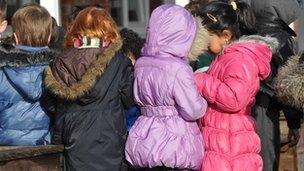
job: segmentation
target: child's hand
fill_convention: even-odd
[[[289,147],[293,147],[293,146],[297,145],[298,141],[299,143],[300,135],[300,130],[298,129],[289,129],[288,138],[288,139],[290,143],[289,142]]]

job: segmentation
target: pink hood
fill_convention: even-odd
[[[278,45],[278,44],[277,40],[271,37],[264,37],[253,35],[255,36],[247,36],[242,38],[238,41],[232,44],[225,48],[224,53],[236,52],[240,52],[247,55],[253,59],[256,64],[257,68],[258,66],[260,80],[263,80],[267,78],[270,73],[271,69],[270,67],[270,63],[272,56],[272,52],[275,52]]]

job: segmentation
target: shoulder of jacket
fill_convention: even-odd
[[[115,57],[112,59],[118,61],[119,64],[120,62],[120,66],[124,68],[127,67],[132,66],[132,64],[131,60],[120,51],[118,51],[117,53],[116,51]]]

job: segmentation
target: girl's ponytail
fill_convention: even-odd
[[[231,1],[231,2],[232,9],[234,5],[233,4],[235,3],[237,7],[237,10],[235,10],[237,13],[238,18],[239,22],[239,29],[240,35],[251,35],[256,33],[255,25],[256,21],[256,19],[253,11],[250,6],[246,3],[242,1]]]

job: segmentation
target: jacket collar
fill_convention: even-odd
[[[189,61],[196,61],[199,56],[204,53],[208,51],[208,47],[210,42],[209,34],[208,31],[205,26],[202,25],[202,19],[199,17],[194,18],[196,19],[197,28],[194,40],[191,46],[188,56]]]
[[[227,46],[228,47],[236,44],[243,43],[259,43],[264,45],[268,47],[269,47],[272,52],[272,53],[276,53],[278,51],[279,43],[277,39],[273,37],[269,36],[252,35],[248,36],[244,36],[242,37],[238,40]]]
[[[45,65],[50,63],[55,57],[58,53],[55,51],[48,49],[42,50],[44,51],[29,52],[14,48],[12,49],[5,49],[4,47],[0,46],[0,67],[6,66],[15,67],[25,66],[38,65]]]
[[[75,83],[70,86],[67,85],[60,80],[57,80],[54,76],[54,72],[58,72],[52,67],[47,67],[45,70],[45,86],[49,89],[50,89],[52,93],[58,96],[58,97],[70,100],[75,100],[80,97],[84,95],[87,92],[95,85],[97,78],[101,76],[105,71],[107,66],[115,55],[117,51],[121,48],[122,44],[121,40],[117,41],[119,42],[113,43],[102,52],[97,58],[95,62],[93,62],[83,75],[79,81]]]
[[[28,52],[32,52],[33,53],[37,52],[41,52],[49,49],[48,46],[42,47],[34,47],[22,45],[18,45],[14,47],[16,48],[16,49]]]

